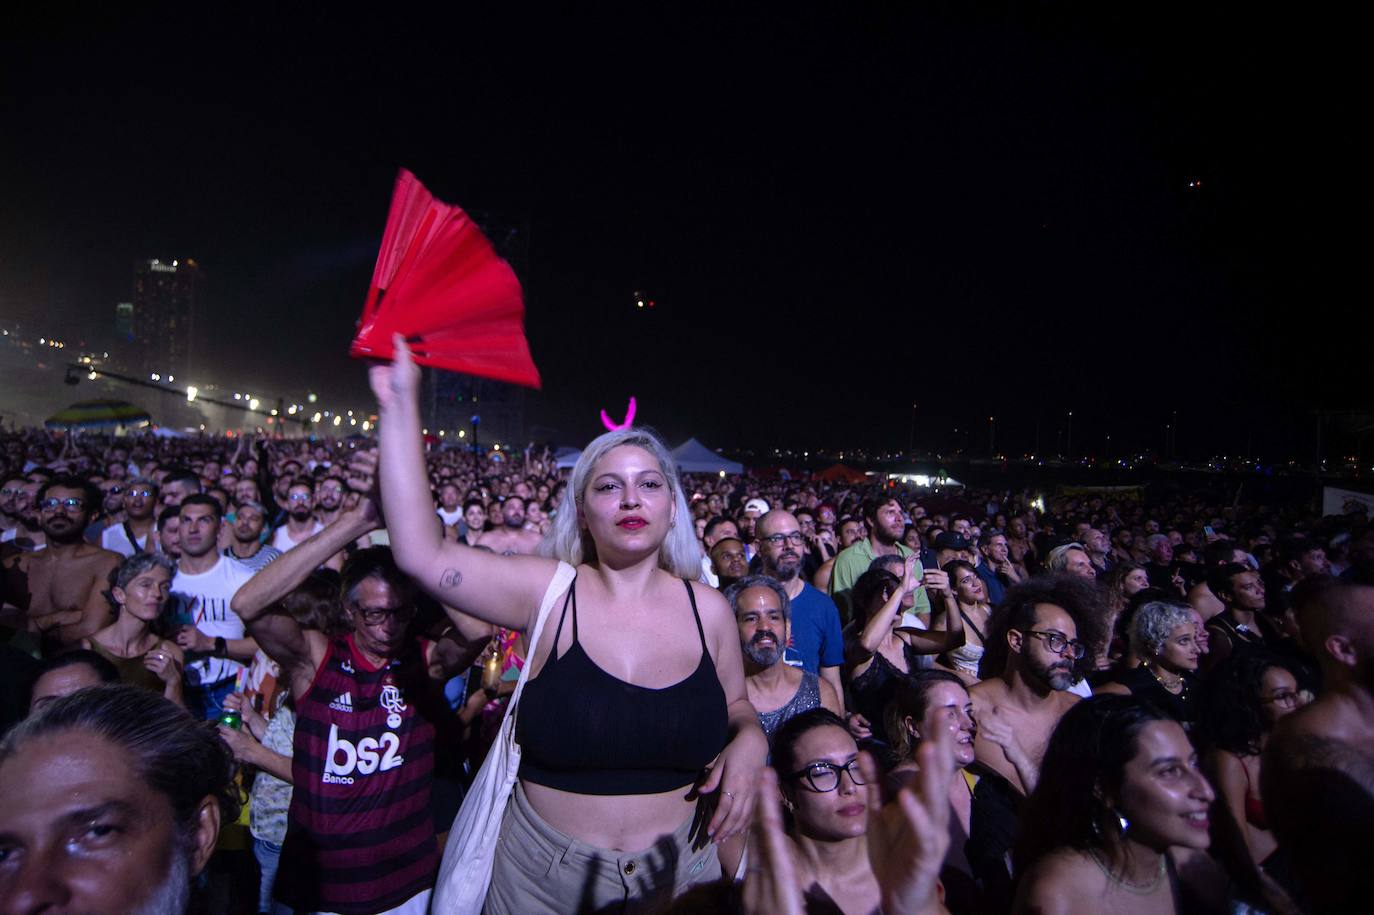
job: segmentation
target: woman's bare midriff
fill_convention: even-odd
[[[660,794],[603,796],[575,794],[522,780],[521,786],[532,807],[546,823],[560,832],[589,845],[630,854],[650,848],[660,836],[672,833],[695,814],[697,800],[687,800],[691,785]]]

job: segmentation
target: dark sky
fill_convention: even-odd
[[[987,415],[997,414],[999,447],[1030,450],[1037,415],[1048,450],[1073,409],[1076,449],[1159,447],[1171,412],[1180,411],[1183,451],[1296,447],[1305,409],[1366,404],[1369,327],[1363,246],[1347,223],[1367,210],[1354,48],[1338,22],[1245,19],[1240,8],[1174,11],[1153,5],[1126,19],[1109,3],[781,5],[776,11],[587,13],[575,5],[518,8],[511,19],[461,8],[440,18],[384,6],[381,13],[221,6],[210,12],[109,10],[52,18],[25,12],[4,30],[0,148],[0,317],[62,321],[83,333],[106,333],[139,257],[196,257],[208,275],[218,379],[296,396],[308,385],[358,406],[368,403],[362,369],[345,354],[367,287],[396,168],[409,167],[441,198],[529,231],[528,335],[546,387],[527,401],[528,418],[578,442],[599,430],[596,413],[638,395],[641,419],[677,438],[692,431],[716,446],[906,446],[916,401],[920,442],[986,449]],[[652,315],[632,307],[640,287],[658,302]]]

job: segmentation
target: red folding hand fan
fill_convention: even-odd
[[[350,354],[358,358],[392,359],[392,334],[402,333],[419,364],[539,388],[540,378],[530,354],[523,327],[524,304],[520,285],[510,265],[499,257],[473,221],[458,207],[436,200],[412,173],[402,169],[397,178],[378,260]]]

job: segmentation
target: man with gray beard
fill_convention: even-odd
[[[784,650],[789,637],[790,601],[782,585],[768,576],[750,575],[732,584],[723,592],[736,617],[745,666],[747,695],[759,716],[761,726],[770,739],[775,730],[797,714],[822,706],[837,714],[841,714],[840,700],[834,688],[815,674],[784,662]]]
[[[186,711],[153,692],[124,684],[90,687],[55,700],[13,729],[0,746],[0,913],[77,912],[96,915],[181,915],[188,910],[192,883],[211,857],[222,824],[236,821],[238,810],[232,754],[215,733],[199,726]]]
[[[786,644],[785,662],[802,668],[828,682],[837,695],[843,695],[839,671],[844,662],[843,636],[837,606],[831,598],[804,581],[800,573],[806,548],[804,535],[795,516],[786,511],[774,510],[760,517],[756,524],[756,538],[762,573],[780,583],[791,604],[791,638]]]

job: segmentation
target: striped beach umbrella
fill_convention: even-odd
[[[125,401],[115,400],[96,400],[75,403],[50,417],[44,422],[47,429],[105,429],[119,427],[137,428],[148,424],[152,418],[145,410]]]

